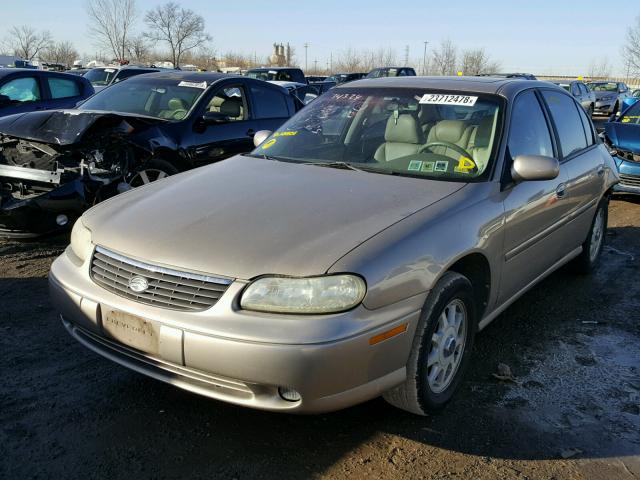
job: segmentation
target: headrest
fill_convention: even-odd
[[[389,142],[415,144],[423,143],[423,133],[418,124],[414,116],[409,114],[400,114],[397,119],[392,115],[387,122],[385,134],[385,141]]]
[[[225,100],[225,97],[215,96],[210,103],[210,106],[217,108],[219,108]]]
[[[435,125],[434,129],[436,137],[438,140],[451,143],[457,143],[464,135],[466,128],[465,122],[458,120],[442,120]]]
[[[474,147],[479,148],[486,148],[490,146],[493,128],[494,118],[491,116],[487,116],[481,120],[478,126],[476,131],[474,143]]]
[[[168,101],[168,106],[170,110],[186,110],[187,106],[185,101],[179,98],[173,98]]]
[[[242,103],[241,99],[237,98],[227,98],[220,106],[220,113],[233,118],[241,116],[241,107]]]

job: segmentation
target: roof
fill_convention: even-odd
[[[132,81],[144,78],[153,78],[180,81],[185,80],[183,81],[202,82],[202,81],[213,82],[225,78],[229,78],[238,77],[238,75],[231,75],[214,72],[198,72],[188,71],[171,70],[167,71],[163,71],[152,73],[144,74],[144,76],[136,76],[126,81]]]
[[[541,81],[527,80],[519,78],[470,77],[429,77],[410,76],[406,77],[397,77],[369,78],[347,83],[335,88],[346,89],[362,87],[368,88],[381,87],[414,88],[431,88],[441,90],[466,91],[491,94],[506,93],[501,91],[508,87],[509,93],[514,90],[518,91],[534,87],[549,87],[550,83]]]
[[[298,67],[255,67],[257,68],[252,68],[247,71],[266,71],[270,70],[274,71],[283,70],[290,70],[294,69],[296,70],[300,70],[300,68]]]
[[[33,68],[0,68],[0,78],[2,78],[13,73],[24,72],[28,73],[32,75],[35,73],[37,75],[55,75],[68,74],[64,72],[45,70],[41,70]]]

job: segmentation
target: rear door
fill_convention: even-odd
[[[499,296],[500,302],[509,299],[550,268],[567,252],[563,240],[563,218],[568,211],[567,205],[564,201],[566,174],[562,169],[558,178],[544,181],[523,181],[515,184],[511,178],[510,171],[513,160],[520,155],[541,155],[551,157],[557,156],[557,145],[550,121],[538,95],[534,90],[528,90],[518,95],[514,101],[509,129],[506,159],[506,167],[504,172],[505,244],[504,266]]]
[[[560,148],[561,169],[567,174],[566,193],[564,200],[568,208],[567,217],[568,221],[566,242],[568,251],[577,247],[586,239],[597,204],[604,189],[604,174],[603,153],[597,143],[593,126],[582,108],[571,98],[564,93],[545,89],[542,94],[556,130]]]
[[[0,108],[0,116],[2,116],[39,110],[46,108],[46,99],[38,73],[24,72],[17,73],[6,76],[0,80],[0,94],[9,97],[11,104]]]

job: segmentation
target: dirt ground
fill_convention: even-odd
[[[592,276],[578,277],[566,269],[558,271],[518,301],[479,335],[473,365],[456,399],[440,414],[424,418],[398,411],[379,399],[336,413],[318,416],[294,416],[254,411],[206,399],[134,373],[86,350],[67,335],[49,304],[46,277],[51,262],[63,250],[68,239],[63,237],[28,243],[0,241],[0,478],[278,478],[317,478],[632,479],[640,476],[640,200],[622,199],[611,202],[607,242],[599,268]],[[510,366],[517,382],[502,383],[491,376],[500,362]]]

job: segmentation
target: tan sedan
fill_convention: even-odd
[[[69,248],[52,264],[50,289],[66,330],[84,346],[136,371],[205,396],[241,405],[275,411],[320,412],[343,408],[381,395],[394,405],[418,414],[445,406],[460,383],[471,356],[475,335],[542,278],[570,261],[582,273],[595,268],[604,240],[609,192],[618,179],[615,166],[580,105],[565,91],[548,83],[515,79],[414,77],[357,81],[337,88],[307,106],[276,132],[257,132],[254,152],[156,182],[116,197],[89,210],[75,223]]]

